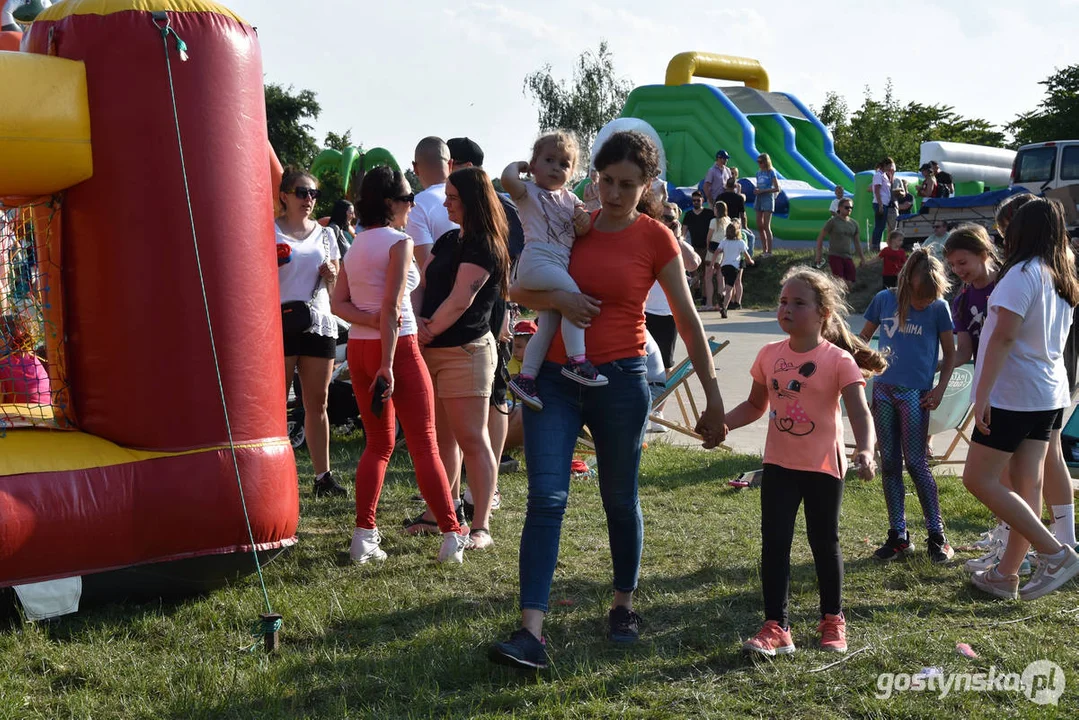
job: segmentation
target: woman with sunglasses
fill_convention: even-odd
[[[474,166],[454,171],[445,184],[447,216],[461,227],[443,234],[433,245],[425,266],[418,333],[436,393],[436,426],[439,451],[449,478],[457,478],[462,454],[467,471],[474,509],[470,548],[483,549],[494,544],[488,527],[498,463],[491,446],[488,428],[489,403],[496,364],[496,344],[489,325],[496,299],[508,297],[509,256],[507,247],[508,223],[502,205],[486,172]],[[427,526],[432,522],[430,509],[409,526]],[[459,497],[459,480],[454,480],[450,496]]]
[[[381,539],[376,523],[376,511],[386,471],[395,443],[396,420],[400,419],[420,490],[436,520],[435,527],[444,535],[438,561],[460,563],[467,538],[463,536],[450,497],[448,480],[436,444],[434,404],[431,380],[416,338],[416,322],[409,296],[419,284],[419,273],[413,261],[413,240],[398,228],[404,227],[415,198],[402,174],[383,165],[368,172],[363,179],[359,204],[360,221],[365,230],[357,234],[342,266],[340,279],[332,293],[332,308],[337,315],[351,322],[348,345],[349,370],[367,441],[355,473],[356,522],[349,557],[358,564],[387,557],[379,547]]]
[[[291,169],[284,173],[279,188],[279,198],[284,211],[275,221],[275,238],[278,248],[280,301],[283,306],[290,303],[305,303],[310,314],[310,323],[305,329],[284,331],[284,347],[286,387],[292,384],[293,375],[298,368],[305,415],[304,425],[307,445],[315,471],[314,492],[316,497],[326,495],[347,495],[347,491],[334,480],[329,464],[329,423],[327,413],[327,396],[336,352],[337,324],[330,307],[330,294],[334,286],[339,268],[340,253],[333,233],[310,218],[320,193],[316,179],[307,172]]]

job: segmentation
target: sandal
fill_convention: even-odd
[[[471,542],[467,549],[485,550],[493,546],[493,540],[488,529],[484,528],[473,528],[469,534]]]
[[[403,522],[403,527],[405,532],[410,535],[427,534],[441,534],[439,527],[437,522],[425,519],[422,514],[412,519],[406,518]]]

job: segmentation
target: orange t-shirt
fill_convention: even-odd
[[[767,388],[770,406],[768,431],[763,461],[789,469],[824,473],[839,478],[844,478],[846,462],[840,406],[841,390],[852,384],[866,385],[862,374],[851,354],[825,340],[809,352],[797,353],[790,348],[789,339],[766,344],[760,351],[751,369],[753,379]]]
[[[585,331],[586,355],[595,366],[620,359],[645,355],[645,326],[644,303],[659,273],[680,251],[671,229],[647,216],[642,215],[628,227],[618,232],[605,232],[594,230],[576,239],[572,249],[569,273],[583,293],[601,301],[600,312]],[[562,365],[567,359],[560,328],[548,349],[547,360]]]

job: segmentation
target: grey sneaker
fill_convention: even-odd
[[[967,560],[964,566],[967,571],[972,572],[976,572],[985,571],[995,566],[1000,560],[1003,554],[1004,547],[1002,543],[998,542],[994,542],[992,546],[988,547],[986,554],[977,558]]]
[[[987,570],[975,572],[971,577],[971,583],[984,592],[1005,599],[1017,599],[1019,595],[1018,575],[1002,575],[995,565]]]
[[[1061,587],[1079,573],[1079,556],[1072,548],[1065,546],[1058,553],[1051,555],[1037,553],[1037,568],[1034,572],[1031,580],[1018,591],[1022,600],[1031,600],[1039,598]]]

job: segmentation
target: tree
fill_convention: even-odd
[[[1079,137],[1079,65],[1071,65],[1055,73],[1040,83],[1046,87],[1045,96],[1036,110],[1019,115],[1016,120],[1006,126],[1006,130],[1013,134],[1015,147],[1030,143]]]
[[[296,93],[290,85],[288,89],[273,83],[265,85],[264,90],[269,140],[283,166],[308,168],[320,150],[311,132],[314,128],[304,120],[316,120],[322,110],[314,92],[309,90],[303,90]]]
[[[596,133],[608,122],[618,116],[632,87],[629,81],[616,75],[612,57],[606,41],[601,41],[597,53],[587,50],[578,57],[571,84],[553,78],[550,63],[525,77],[523,91],[531,95],[538,108],[538,121],[541,131],[560,129],[571,131],[577,136],[582,158],[587,158]]]
[[[904,105],[894,96],[892,82],[888,80],[883,98],[875,99],[867,86],[862,106],[848,120],[846,100],[834,93],[828,93],[817,117],[832,130],[837,154],[855,172],[874,168],[881,158],[891,156],[899,168],[914,169],[919,165],[921,143],[931,141],[949,141],[1001,147],[1005,144],[1005,134],[983,119],[966,118],[956,113],[952,106],[910,102]]]

